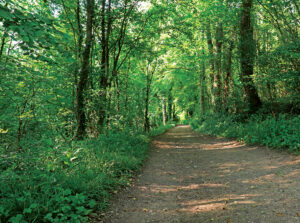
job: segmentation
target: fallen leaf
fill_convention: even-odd
[[[148,212],[148,209],[146,208],[143,209],[144,212]]]
[[[232,223],[232,221],[231,220],[227,220],[226,223]]]
[[[283,214],[281,213],[277,213],[277,216],[283,216]]]
[[[297,216],[300,217],[300,212],[299,213],[298,211]]]
[[[90,218],[94,218],[95,216],[95,214],[94,213],[89,213],[88,215]]]

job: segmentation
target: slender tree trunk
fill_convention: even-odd
[[[211,102],[213,107],[215,107],[215,102],[216,104],[215,97],[216,86],[215,77],[216,74],[215,69],[215,64],[214,53],[214,49],[211,32],[210,29],[210,23],[207,27],[206,31],[207,41],[209,53],[210,70],[211,84]]]
[[[117,106],[117,112],[121,111],[120,110],[120,92],[119,79],[117,75],[116,78],[115,82],[116,86],[116,94],[117,104],[116,102]]]
[[[101,46],[102,50],[101,55],[101,65],[100,82],[100,86],[99,107],[99,112],[98,123],[100,130],[101,130],[104,124],[105,119],[106,115],[107,88],[108,82],[108,78],[107,71],[108,73],[108,68],[107,63],[108,65],[107,59],[108,61],[107,52],[108,48],[107,44],[108,44],[106,33],[106,21],[105,17],[106,11],[106,0],[102,0],[101,21]]]
[[[172,92],[171,94],[172,89],[172,87],[169,91],[168,100],[168,114],[167,118],[168,116],[168,121],[171,121],[172,119],[172,100],[173,102],[172,96]]]
[[[200,77],[200,82],[199,86],[200,94],[200,113],[203,114],[206,112],[205,107],[205,96],[204,92],[206,75],[206,69],[204,57],[205,53],[204,52],[204,47],[202,50],[203,59],[202,60],[202,71]]]
[[[177,105],[173,104],[172,113],[172,120],[175,121],[176,121],[176,106]]]
[[[217,27],[216,32],[216,49],[217,53],[216,58],[216,70],[214,78],[214,82],[215,90],[214,89],[215,97],[215,110],[216,112],[220,112],[222,108],[221,102],[222,104],[221,95],[221,90],[222,86],[221,82],[222,64],[222,59],[221,61],[222,56],[221,53],[222,55],[223,36],[223,26],[221,22],[220,22]]]
[[[149,132],[150,130],[149,112],[149,102],[150,86],[150,81],[147,79],[149,79],[147,76],[146,96],[145,99],[145,104],[144,121],[144,128],[145,132]]]
[[[129,79],[129,74],[131,65],[131,61],[129,59],[128,69],[125,75],[126,75],[125,88],[125,103],[124,108],[125,106],[125,111],[127,111],[128,107],[128,102],[129,100],[128,95]]]
[[[85,48],[83,54],[82,64],[80,73],[79,74],[79,79],[77,95],[77,109],[76,109],[78,121],[77,119],[77,127],[76,138],[80,140],[84,138],[86,134],[86,117],[85,113],[84,94],[85,89],[88,81],[89,69],[90,53],[92,44],[93,36],[92,36],[94,9],[94,0],[86,0],[87,6],[86,5],[87,9],[86,8],[87,13],[86,30],[86,35]]]
[[[144,128],[145,132],[149,132],[150,130],[149,110],[150,97],[150,93],[152,81],[153,75],[155,71],[155,68],[152,72],[151,69],[151,65],[149,61],[149,63],[146,72],[146,89],[145,104],[144,121]]]
[[[110,56],[109,47],[109,41],[111,29],[111,17],[110,13],[111,9],[111,0],[102,0],[101,24],[101,45],[102,49],[101,56],[101,67],[100,86],[101,94],[100,92],[99,103],[99,118],[98,123],[100,131],[103,128],[106,116],[107,116],[107,92],[108,88],[111,84],[109,80],[110,66],[110,61],[109,54]]]
[[[246,101],[249,106],[249,113],[253,113],[257,111],[261,105],[261,101],[259,97],[252,78],[254,66],[255,49],[255,45],[253,37],[253,25],[251,21],[251,15],[253,0],[243,0],[242,3],[241,26],[240,29],[240,37],[241,67],[241,78],[246,96]]]
[[[227,112],[229,107],[227,103],[228,96],[229,92],[229,83],[231,79],[232,63],[232,55],[233,45],[233,41],[231,41],[230,40],[229,45],[227,56],[226,73],[224,83],[224,103],[226,110]]]
[[[0,45],[1,43],[0,48],[0,61],[1,63],[1,59],[3,54],[5,43],[5,42],[7,35],[7,28],[5,28],[3,35],[1,39],[1,41]]]
[[[167,112],[166,99],[164,98],[162,98],[162,108],[163,122],[164,127],[165,126],[167,122]]]
[[[82,26],[80,16],[80,0],[77,0],[76,17],[77,29],[78,33],[77,35],[78,41],[76,41],[76,32],[74,27],[73,30],[74,34],[75,54],[76,55],[75,57],[74,78],[74,82],[72,95],[73,105],[73,109],[76,113],[76,120],[78,121],[79,119],[77,109],[77,105],[78,85],[78,76],[80,64],[82,64],[82,47],[83,37]],[[71,22],[70,20],[70,24],[72,24]],[[74,26],[72,25],[71,25],[72,27]],[[72,128],[73,130],[73,125]]]
[[[108,101],[107,99],[106,109],[105,114],[106,112],[106,123],[107,129],[109,129],[110,121],[110,113],[111,109],[112,93],[112,88],[109,88],[108,91],[108,99],[107,97]]]

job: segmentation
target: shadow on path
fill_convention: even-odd
[[[153,141],[150,155],[143,172],[138,178],[133,186],[117,195],[106,215],[104,222],[133,223],[153,222],[162,223],[182,222],[199,223],[211,222],[234,223],[264,223],[287,223],[300,222],[300,158],[298,157],[260,147],[246,146],[235,141],[201,135],[192,131],[189,126],[177,126]]]

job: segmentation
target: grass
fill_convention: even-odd
[[[192,128],[199,132],[212,135],[230,138],[234,138],[249,144],[255,144],[264,145],[273,148],[289,150],[291,152],[298,154],[300,149],[300,115],[296,116],[280,115],[276,117],[269,115],[268,116],[259,114],[248,117],[244,117],[240,115],[229,115],[219,114],[217,115],[207,115],[197,119],[194,119],[191,123]]]
[[[55,142],[45,139],[38,143],[34,143],[35,147],[25,149],[21,152],[15,152],[5,153],[3,149],[0,154],[0,222],[24,223],[29,222],[86,222],[90,213],[104,209],[112,195],[117,192],[120,188],[130,185],[130,180],[140,168],[147,157],[150,139],[155,136],[161,134],[173,125],[167,125],[155,129],[148,134],[131,134],[127,131],[100,136],[96,139],[88,139],[78,142],[71,141],[67,142]]]

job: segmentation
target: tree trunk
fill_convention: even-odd
[[[149,132],[150,130],[149,112],[149,101],[150,87],[150,83],[148,76],[147,77],[147,82],[146,91],[145,104],[144,121],[144,128],[145,132]]]
[[[106,0],[102,0],[101,24],[101,45],[102,49],[101,56],[101,62],[100,91],[101,89],[99,100],[99,117],[98,124],[100,131],[103,127],[105,122],[105,120],[107,113],[107,89],[110,85],[109,80],[109,71],[110,73],[109,66],[109,42],[111,27],[111,18],[110,14],[111,8],[111,0],[108,0],[108,6]],[[106,22],[106,18],[107,16],[107,20]]]
[[[211,83],[211,102],[213,107],[215,107],[215,92],[216,88],[215,77],[215,66],[214,53],[214,49],[211,32],[210,29],[210,25],[207,25],[206,33],[207,39],[208,48],[209,52],[210,71]]]
[[[167,122],[167,112],[166,99],[164,98],[162,98],[162,108],[163,122],[164,127],[165,126]]]
[[[98,125],[101,132],[101,130],[105,122],[106,114],[107,90],[108,80],[107,71],[108,73],[107,60],[107,52],[108,48],[107,46],[108,42],[106,37],[106,21],[105,17],[106,11],[106,0],[102,0],[101,21],[101,46],[102,50],[101,55],[101,66],[100,81],[99,85],[100,85],[99,106]]]
[[[204,52],[204,47],[202,50],[203,59],[202,60],[202,71],[200,77],[200,82],[199,86],[200,94],[200,114],[204,114],[206,112],[205,107],[205,98],[204,91],[205,85],[206,73],[206,69],[204,57],[205,53]]]
[[[172,87],[169,91],[168,100],[168,117],[167,115],[168,119],[166,120],[171,121],[172,119],[172,100],[173,102],[172,96],[172,92],[171,94],[172,89]]]
[[[1,61],[2,56],[4,49],[5,43],[8,32],[7,27],[5,27],[2,38],[1,39],[0,54],[0,63]],[[8,3],[9,2],[6,2],[5,7],[7,7]],[[11,40],[12,42],[12,37]]]
[[[229,107],[229,105],[228,107],[227,100],[229,92],[229,83],[231,79],[232,63],[232,55],[233,45],[233,41],[231,41],[230,40],[229,45],[227,56],[226,73],[224,83],[224,104],[227,112]]]
[[[173,121],[177,121],[176,112],[176,106],[177,105],[173,104],[172,113],[172,119]]]
[[[3,35],[1,39],[0,48],[0,63],[1,61],[2,55],[4,50],[5,42],[7,35],[7,28],[5,28]]]
[[[249,112],[252,113],[256,112],[261,106],[261,101],[259,97],[256,89],[253,82],[251,75],[253,75],[254,62],[255,52],[255,45],[253,37],[253,25],[251,21],[251,15],[253,0],[243,0],[242,5],[241,23],[240,32],[240,37],[241,67],[241,78],[246,96],[246,101],[249,107]]]
[[[216,70],[214,78],[214,82],[215,106],[215,110],[216,112],[220,112],[222,108],[221,102],[222,104],[221,95],[221,86],[222,88],[221,82],[222,64],[222,60],[221,62],[222,55],[223,35],[223,26],[221,22],[220,22],[217,27],[216,32],[216,48],[217,52],[216,59]]]
[[[94,10],[94,0],[86,0],[87,4],[87,10],[86,8],[87,13],[86,30],[86,35],[85,48],[83,54],[82,64],[80,73],[79,74],[79,80],[76,101],[77,99],[77,107],[76,111],[77,115],[77,126],[76,139],[80,140],[84,138],[86,134],[86,120],[84,98],[84,92],[87,84],[89,72],[89,68],[90,54],[92,43],[93,38],[92,34]]]

